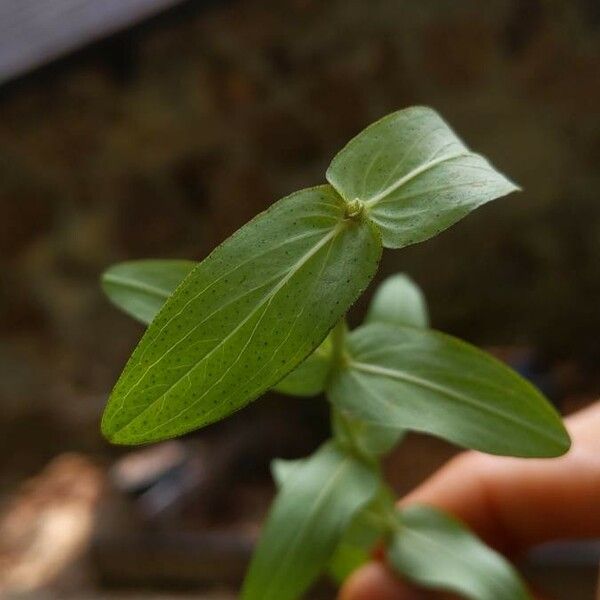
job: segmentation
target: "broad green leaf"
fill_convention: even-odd
[[[373,524],[368,513],[377,497],[357,513],[345,530],[328,564],[328,571],[330,575],[337,583],[341,583],[349,574],[370,558],[370,554],[376,543],[383,536],[383,529]],[[293,460],[275,459],[271,463],[271,470],[278,489],[285,485],[286,480],[304,463],[310,459],[297,459]],[[381,495],[385,494],[382,490]]]
[[[106,294],[112,303],[137,320],[145,324],[150,323],[170,295],[194,267],[196,263],[186,260],[159,260],[148,259],[120,263],[112,266],[102,274],[102,286]]]
[[[530,600],[530,596],[515,569],[500,555],[488,547],[454,518],[430,507],[420,506],[411,506],[399,512],[399,529],[394,536],[388,549],[389,563],[400,575],[423,586],[455,592],[471,600]]]
[[[404,434],[404,430],[396,426],[377,423],[358,418],[352,414],[334,407],[332,411],[332,425],[334,436],[343,447],[353,448],[363,455],[369,457],[377,457],[388,453],[400,440]]]
[[[494,454],[534,457],[548,457],[561,455],[569,449],[570,440],[557,412],[532,385],[502,363],[467,343],[432,330],[376,324],[371,324],[356,329],[347,337],[347,364],[334,373],[328,393],[338,409],[378,425],[395,426],[429,433],[449,440],[459,445]]]
[[[331,336],[328,336],[319,347],[288,375],[276,385],[274,389],[279,392],[290,395],[299,396],[314,396],[320,393],[325,389],[326,381],[332,366],[332,345]]]
[[[118,307],[142,323],[149,324],[156,315],[168,297],[198,263],[182,260],[156,260],[150,259],[125,262],[111,266],[102,276],[102,286],[109,299]],[[278,384],[274,389],[282,393],[298,396],[313,396],[322,392],[331,366],[331,341],[329,337],[304,361]]]
[[[417,327],[429,327],[429,321],[426,300],[420,288],[406,274],[397,274],[387,278],[377,289],[369,307],[365,323],[379,322]]]
[[[327,172],[327,180],[348,201],[357,199],[363,202],[370,218],[380,226],[384,247],[399,248],[428,239],[450,226],[481,205],[518,189],[516,185],[494,169],[484,157],[471,152],[437,113],[428,107],[413,107],[390,114],[368,127],[353,139],[336,155]]]
[[[371,500],[379,485],[378,474],[353,456],[344,453],[333,444],[328,442],[309,458],[301,461],[300,465],[287,473],[280,492],[274,501],[260,540],[253,557],[241,595],[243,600],[293,600],[301,595],[327,566],[345,530],[357,512]]]
[[[241,408],[277,383],[314,350],[369,282],[377,268],[381,247],[376,228],[363,218],[346,218],[346,204],[330,186],[321,186],[298,192],[276,203],[239,230],[201,262],[169,298],[153,321],[127,364],[112,393],[102,421],[102,432],[114,443],[136,444],[160,440],[181,434],[216,421]]]

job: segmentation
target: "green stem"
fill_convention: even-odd
[[[331,405],[331,428],[337,441],[349,451],[367,463],[378,472],[380,479],[380,490],[377,495],[379,499],[366,511],[366,517],[381,533],[385,537],[397,532],[401,526],[397,518],[393,498],[393,494],[384,481],[380,463],[377,459],[365,453],[357,439],[351,423],[345,415],[335,405]],[[350,359],[345,350],[348,327],[344,317],[336,325],[331,333],[332,349],[332,363],[334,369],[339,367]]]
[[[337,366],[340,361],[344,360],[345,354],[344,350],[345,348],[345,339],[348,331],[348,327],[345,318],[341,318],[331,332],[332,348],[332,352],[333,364]]]

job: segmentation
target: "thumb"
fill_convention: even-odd
[[[384,564],[377,562],[372,562],[360,568],[351,575],[345,583],[339,595],[339,600],[423,600],[428,597],[415,588],[397,579]]]
[[[357,570],[349,578],[340,593],[339,600],[448,600],[458,598],[450,593],[420,590],[398,579],[383,563],[372,562]],[[535,594],[536,600],[550,600],[547,596]]]

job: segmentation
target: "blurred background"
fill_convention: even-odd
[[[109,446],[99,434],[99,418],[108,393],[143,329],[108,304],[97,283],[101,271],[115,261],[150,257],[199,258],[274,200],[300,188],[320,183],[334,153],[367,124],[393,110],[418,103],[437,108],[469,144],[524,187],[524,192],[493,203],[428,243],[385,254],[379,277],[405,270],[426,290],[434,326],[491,349],[537,383],[565,414],[594,401],[600,389],[600,271],[600,3],[596,0],[368,0],[224,0],[179,2],[175,0],[1,0],[0,11],[0,531],[11,533],[0,538],[0,597],[66,598],[197,597],[215,600],[233,598],[274,490],[267,469],[272,456],[297,457],[312,451],[328,433],[326,404],[270,394],[234,417],[180,440],[133,451]],[[559,599],[593,598],[600,551],[591,545],[548,550],[531,558],[525,568]],[[457,450],[439,441],[413,434],[388,460],[387,470],[399,494],[411,488]],[[349,320],[358,323],[373,287],[353,309]],[[324,580],[313,598],[333,598],[332,585]]]

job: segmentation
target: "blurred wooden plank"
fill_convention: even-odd
[[[157,530],[114,536],[101,535],[93,542],[91,560],[103,586],[134,588],[185,588],[210,585],[225,585],[237,587],[241,582],[250,559],[255,540],[254,536],[242,531],[228,530],[201,531]]]
[[[0,84],[7,81],[66,54],[154,15],[183,1],[181,0],[0,0]]]

